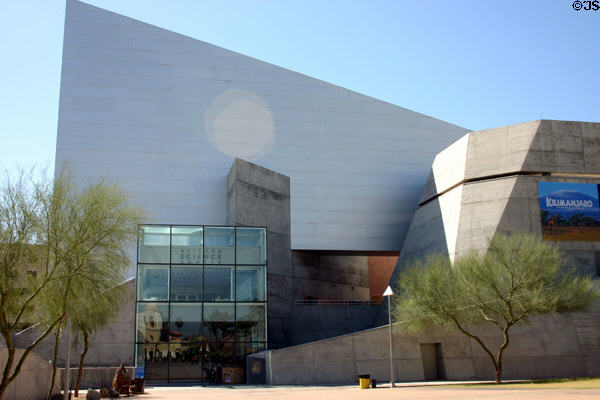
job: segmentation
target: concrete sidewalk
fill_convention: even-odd
[[[379,400],[406,399],[446,399],[455,400],[478,399],[541,399],[548,400],[571,399],[600,399],[600,389],[548,389],[536,388],[520,389],[496,387],[491,388],[439,387],[440,385],[457,384],[482,383],[473,381],[463,382],[445,382],[411,382],[398,384],[397,388],[390,388],[389,383],[375,389],[359,389],[358,385],[348,386],[221,386],[181,386],[147,387],[145,394],[133,396],[132,399],[149,400],[208,400],[221,399],[225,400],[268,399],[307,400],[352,400],[375,399]],[[80,394],[80,399],[85,399],[85,392]]]

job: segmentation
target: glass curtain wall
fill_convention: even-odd
[[[138,240],[136,344],[136,365],[145,367],[146,380],[171,382],[186,381],[209,383],[239,383],[240,377],[245,377],[245,355],[265,349],[267,340],[266,333],[266,229],[247,227],[140,225]]]

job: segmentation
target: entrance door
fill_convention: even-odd
[[[198,382],[203,380],[202,359],[202,343],[172,343],[170,346],[169,369],[169,382]]]
[[[445,370],[441,345],[441,343],[427,343],[425,344],[420,344],[421,349],[424,377],[425,380],[445,380]]]

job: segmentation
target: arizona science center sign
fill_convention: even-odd
[[[600,206],[599,199],[600,185],[594,184],[554,182],[538,182],[538,188],[541,214],[542,232],[544,240],[567,241],[600,241]]]

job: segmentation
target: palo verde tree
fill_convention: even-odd
[[[8,357],[0,384],[0,399],[8,386],[17,376],[28,354],[57,328],[67,316],[77,310],[81,299],[92,291],[101,292],[124,280],[124,269],[129,263],[127,248],[135,240],[138,223],[143,216],[139,208],[131,206],[125,193],[116,185],[101,181],[79,190],[68,171],[63,170],[54,181],[52,185],[31,181],[29,185],[8,183],[3,186],[0,202],[1,251],[7,254],[2,254],[1,271],[8,279],[2,279],[2,302],[0,310],[0,329],[8,350]],[[15,363],[15,348],[12,336],[22,325],[37,323],[41,336],[27,347],[20,359]],[[23,273],[30,270],[30,274]]]
[[[458,331],[477,342],[489,358],[494,367],[496,383],[500,383],[502,378],[502,360],[505,349],[509,346],[511,328],[517,324],[526,322],[531,315],[583,310],[600,294],[590,277],[576,275],[573,270],[564,267],[558,249],[531,234],[519,233],[510,235],[497,234],[490,240],[488,251],[484,254],[470,253],[456,260],[453,265],[446,256],[434,255],[416,263],[400,274],[397,281],[398,295],[395,300],[394,309],[395,318],[409,331],[417,331],[436,326]],[[476,327],[486,325],[501,334],[502,340],[499,346],[486,342]]]
[[[58,268],[61,279],[56,280],[48,286],[52,289],[47,292],[46,303],[56,315],[67,315],[74,322],[73,327],[83,329],[83,333],[89,334],[105,325],[118,307],[109,297],[117,295],[115,288],[124,281],[127,267],[130,261],[127,251],[127,244],[134,243],[137,233],[137,225],[143,217],[142,209],[129,205],[128,197],[118,185],[105,183],[104,179],[89,185],[83,190],[78,190],[68,172],[63,171],[55,182],[55,194],[61,194],[61,220],[56,222],[61,233],[61,238],[50,237],[49,243],[58,244],[55,248],[55,252],[63,257],[64,261]],[[57,330],[55,337],[54,368],[55,374],[58,350],[61,336]],[[47,397],[51,397],[53,380]]]
[[[103,291],[95,291],[83,293],[79,296],[80,300],[76,302],[76,306],[71,312],[74,333],[76,339],[74,345],[81,345],[82,349],[79,358],[79,363],[78,372],[74,388],[75,392],[75,397],[78,397],[81,380],[85,363],[85,358],[89,350],[91,337],[98,331],[107,326],[110,321],[115,318],[121,308],[123,300],[127,292],[126,282],[121,282]],[[111,284],[108,282],[103,282],[103,288]]]
[[[8,173],[4,174],[0,190],[0,330],[7,352],[7,359],[2,368],[2,377],[0,383],[0,398],[1,400],[9,384],[15,380],[28,356],[39,343],[49,336],[66,315],[54,315],[52,319],[48,318],[39,335],[17,358],[13,334],[34,323],[34,316],[40,305],[39,299],[53,280],[57,279],[56,262],[61,260],[51,259],[47,248],[39,245],[45,229],[45,217],[51,211],[46,209],[52,192],[50,186],[42,179],[36,179],[32,173],[27,174],[21,171],[17,179],[11,179]]]

